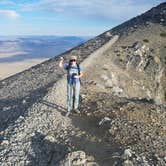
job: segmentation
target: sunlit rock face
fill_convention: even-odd
[[[166,104],[166,25],[166,4],[164,3],[157,7],[150,10],[144,14],[128,21],[111,30],[106,34],[119,35],[119,39],[114,46],[107,50],[103,56],[108,58],[101,63],[105,65],[101,78],[104,82],[106,88],[110,88],[117,95],[126,97],[133,98],[133,97],[142,99],[145,98],[154,102],[158,104]]]

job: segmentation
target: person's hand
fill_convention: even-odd
[[[63,62],[64,58],[62,57],[60,57],[59,66],[61,68],[63,68]]]
[[[65,59],[62,57],[60,57],[60,60],[63,61]]]
[[[75,75],[74,78],[79,78],[79,75]]]

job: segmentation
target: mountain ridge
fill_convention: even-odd
[[[165,119],[166,113],[165,102],[166,82],[165,75],[166,31],[166,27],[161,19],[156,23],[144,24],[131,29],[135,24],[125,23],[126,28],[123,26],[107,31],[83,44],[47,61],[35,66],[21,74],[16,75],[0,82],[0,110],[2,110],[0,120],[0,139],[2,147],[0,151],[0,162],[3,164],[7,163],[15,165],[43,166],[48,165],[64,166],[66,164],[74,165],[75,164],[87,166],[88,164],[106,166],[114,165],[117,166],[123,166],[158,165],[165,166],[166,160],[166,151],[165,147],[166,141]],[[66,62],[71,55],[78,55],[81,65],[85,65],[80,104],[81,115],[72,113],[72,116],[68,117],[63,116],[66,110],[66,75],[58,68],[59,56],[63,56]],[[150,11],[157,9],[161,12],[166,7],[166,3],[164,3]],[[163,14],[165,23],[165,14]]]
[[[113,28],[111,32],[114,34],[115,32],[116,34],[118,30],[120,35],[124,34],[121,31],[121,29],[126,30],[125,27],[129,29],[129,28],[133,27],[132,31],[135,28],[137,28],[137,26],[147,25],[149,24],[148,21],[152,23],[159,23],[163,25],[166,25],[165,16],[166,9],[165,11],[166,2],[164,2],[162,3],[157,6],[152,8],[144,13],[141,14],[135,17],[130,19],[119,25]],[[161,23],[161,20],[160,19],[164,18],[162,19],[164,19]],[[162,17],[163,16],[165,17]]]

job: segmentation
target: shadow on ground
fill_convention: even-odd
[[[67,146],[60,143],[57,143],[56,140],[48,140],[46,136],[39,132],[35,132],[35,134],[32,138],[31,143],[31,148],[29,153],[27,159],[28,164],[25,165],[30,166],[58,166],[59,162],[63,159],[68,152],[68,150]]]
[[[50,102],[45,100],[39,100],[39,103],[41,103],[49,107],[51,107],[51,108],[63,113],[67,112],[66,111],[66,108],[63,107],[55,103]]]
[[[1,131],[5,130],[8,126],[12,125],[19,117],[19,116],[23,116],[23,117],[27,115],[28,108],[32,106],[35,103],[39,101],[47,94],[48,90],[48,88],[52,87],[56,81],[54,81],[48,84],[43,87],[41,87],[37,89],[33,90],[30,93],[29,91],[29,95],[23,97],[10,99],[1,99],[0,102],[0,115],[1,113],[0,120],[0,131]]]
[[[116,144],[111,137],[107,137],[107,132],[105,127],[103,126],[99,126],[98,124],[100,120],[98,117],[92,116],[83,115],[79,116],[80,115],[76,115],[71,117],[73,125],[78,128],[79,128],[81,134],[77,136],[73,136],[71,139],[73,144],[75,148],[74,150],[81,150],[85,151],[87,155],[91,155],[94,156],[96,162],[100,165],[105,166],[111,166],[109,165],[113,164],[114,160],[112,157],[112,155],[116,152],[122,153],[122,148],[121,146]]]

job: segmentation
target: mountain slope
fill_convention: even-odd
[[[166,37],[165,16],[166,2],[150,10],[150,11],[98,36],[95,38],[61,55],[67,60],[70,55],[77,54],[84,69],[84,73],[81,97],[81,115],[74,114],[70,117],[64,117],[65,106],[66,102],[66,79],[64,73],[58,69],[58,57],[53,58],[28,70],[7,79],[1,81],[0,97],[1,117],[1,144],[0,159],[1,165],[9,164],[18,165],[60,165],[58,161],[63,160],[61,165],[77,162],[82,162],[82,165],[97,164],[104,166],[113,165],[121,166],[122,165],[165,165],[166,151],[165,147],[166,141],[165,119],[166,114],[165,101],[165,49]],[[84,159],[72,158],[73,153],[64,157],[67,153],[80,150],[84,150],[89,155],[94,156],[89,159],[84,156]],[[90,162],[94,160],[97,162]],[[77,151],[76,155],[79,156]]]
[[[158,6],[141,15],[122,24],[109,31],[113,34],[118,34],[121,36],[117,44],[107,52],[108,59],[121,69],[123,73],[111,73],[116,75],[114,82],[118,81],[119,86],[123,94],[129,97],[146,98],[153,101],[158,104],[166,104],[166,89],[165,85],[166,81],[165,76],[166,45],[166,27],[165,29],[166,21],[166,3],[163,3]],[[124,73],[124,69],[126,74],[126,79]],[[104,63],[106,62],[109,65],[105,60]]]

